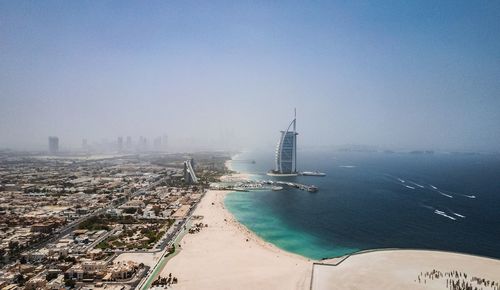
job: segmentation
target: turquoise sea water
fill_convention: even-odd
[[[236,216],[237,220],[246,226],[260,237],[287,251],[301,255],[313,259],[320,259],[326,257],[340,256],[345,254],[354,252],[360,250],[356,248],[349,248],[329,243],[325,243],[322,239],[308,232],[299,230],[286,222],[280,216],[273,214],[269,207],[261,206],[261,202],[266,202],[262,195],[268,195],[276,192],[258,191],[253,192],[233,192],[226,197],[225,204],[228,209]]]
[[[464,155],[442,154],[424,155],[369,153],[301,152],[300,170],[319,170],[327,173],[326,177],[308,177],[270,178],[264,174],[272,165],[272,154],[251,152],[236,156],[237,160],[255,160],[256,164],[235,161],[232,166],[234,170],[252,174],[254,179],[276,179],[317,185],[320,189],[316,194],[293,189],[275,191],[233,192],[226,197],[225,204],[239,221],[262,238],[285,250],[313,259],[339,256],[365,249],[380,248],[416,248],[446,250],[499,258],[500,232],[500,159],[498,155]]]

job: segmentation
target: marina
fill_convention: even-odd
[[[292,182],[265,180],[257,181],[249,180],[239,181],[234,183],[220,184],[214,184],[211,186],[217,189],[228,190],[232,190],[241,192],[256,191],[260,190],[275,191],[280,191],[286,188],[293,188],[309,192],[317,192],[319,188],[314,185],[310,185]]]

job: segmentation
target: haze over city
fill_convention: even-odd
[[[500,3],[495,1],[336,2],[223,2],[122,2],[0,1],[0,148],[25,149],[47,149],[47,136],[59,136],[61,148],[79,148],[84,137],[90,142],[114,141],[119,136],[144,136],[151,138],[167,134],[172,150],[263,148],[275,145],[277,135],[293,117],[293,108],[298,110],[297,128],[301,147],[357,144],[398,148],[470,151],[498,151],[500,136]]]
[[[500,290],[500,63],[500,1],[427,0],[283,1],[122,1],[0,0],[0,290],[73,289],[134,290],[221,290],[334,290],[432,290]]]

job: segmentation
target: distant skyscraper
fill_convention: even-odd
[[[161,137],[156,137],[155,139],[154,137],[153,144],[153,149],[156,151],[161,151],[162,144],[161,144],[162,142]]]
[[[147,138],[146,138],[142,136],[140,136],[139,139],[138,146],[138,150],[141,151],[147,151],[148,147],[148,143]]]
[[[163,151],[167,151],[168,137],[165,133],[162,137],[162,149]]]
[[[82,148],[83,150],[87,150],[88,148],[88,144],[87,139],[83,138],[85,139],[82,139]]]
[[[184,161],[184,177],[185,183],[189,184],[198,183],[198,179],[195,173],[194,169],[195,165],[194,160],[193,158],[188,159],[190,160]]]
[[[57,154],[59,150],[59,141],[58,137],[54,136],[49,136],[48,140],[49,142],[49,152],[52,154]]]
[[[127,136],[126,139],[126,145],[125,145],[127,150],[131,150],[132,148],[132,140],[131,136]]]
[[[297,137],[298,133],[296,131],[296,112],[294,118],[285,131],[281,131],[281,135],[276,148],[275,163],[275,170],[269,173],[273,174],[277,174],[296,175],[297,173],[296,163],[297,153],[296,155]]]
[[[121,136],[117,138],[117,147],[118,151],[122,151],[123,149],[123,136],[122,138]]]

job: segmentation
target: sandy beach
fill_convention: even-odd
[[[168,276],[169,273],[178,278],[178,284],[174,285],[172,289],[297,289],[309,289],[312,261],[300,256],[286,252],[260,239],[247,229],[236,221],[232,215],[225,209],[223,201],[227,191],[211,191],[207,192],[194,214],[203,216],[203,220],[197,221],[209,225],[196,234],[187,234],[181,241],[182,251],[170,260],[162,271],[161,276]]]
[[[228,191],[207,191],[194,214],[203,216],[202,220],[195,220],[195,224],[201,222],[209,225],[196,234],[188,234],[181,240],[181,252],[171,259],[162,271],[160,276],[167,276],[171,273],[178,278],[178,284],[170,286],[174,289],[310,289],[311,285],[313,262],[318,262],[282,250],[262,240],[234,219],[231,213],[225,209],[223,201]],[[418,250],[389,250],[352,255],[337,266],[314,266],[313,289],[446,289],[446,279],[427,279],[421,275],[421,282],[418,282],[419,274],[436,270],[443,272],[456,271],[467,273],[470,277],[475,276],[500,282],[500,260],[491,259],[468,255],[445,252]],[[341,258],[323,261],[325,263],[337,263]],[[483,289],[497,289],[491,287]]]
[[[447,252],[419,250],[384,250],[353,255],[336,266],[319,266],[315,264],[313,290],[326,289],[332,289],[331,285],[335,285],[335,289],[403,289],[451,289],[446,286],[446,276],[438,279],[431,279],[421,274],[419,283],[419,274],[436,270],[442,273],[453,271],[467,273],[469,281],[473,276],[500,282],[500,260]],[[484,286],[477,289],[498,289]],[[335,259],[324,263],[340,261]]]
[[[181,251],[167,263],[160,275],[164,277],[170,274],[178,278],[178,284],[170,286],[175,289],[300,289],[350,289],[446,289],[446,278],[428,279],[422,273],[438,270],[444,274],[448,271],[459,271],[468,274],[469,279],[474,276],[492,280],[500,284],[500,260],[447,252],[416,250],[383,250],[352,255],[336,266],[313,265],[316,261],[282,250],[273,245],[262,240],[237,221],[224,205],[224,198],[230,192],[209,190],[193,214],[204,218],[193,222],[207,224],[199,233],[185,235],[181,242]],[[222,176],[221,181],[231,182],[252,179],[252,175],[241,173]],[[337,264],[343,257],[320,262],[327,264]],[[227,161],[226,166],[231,169],[231,161]],[[497,289],[491,286],[483,289]]]

